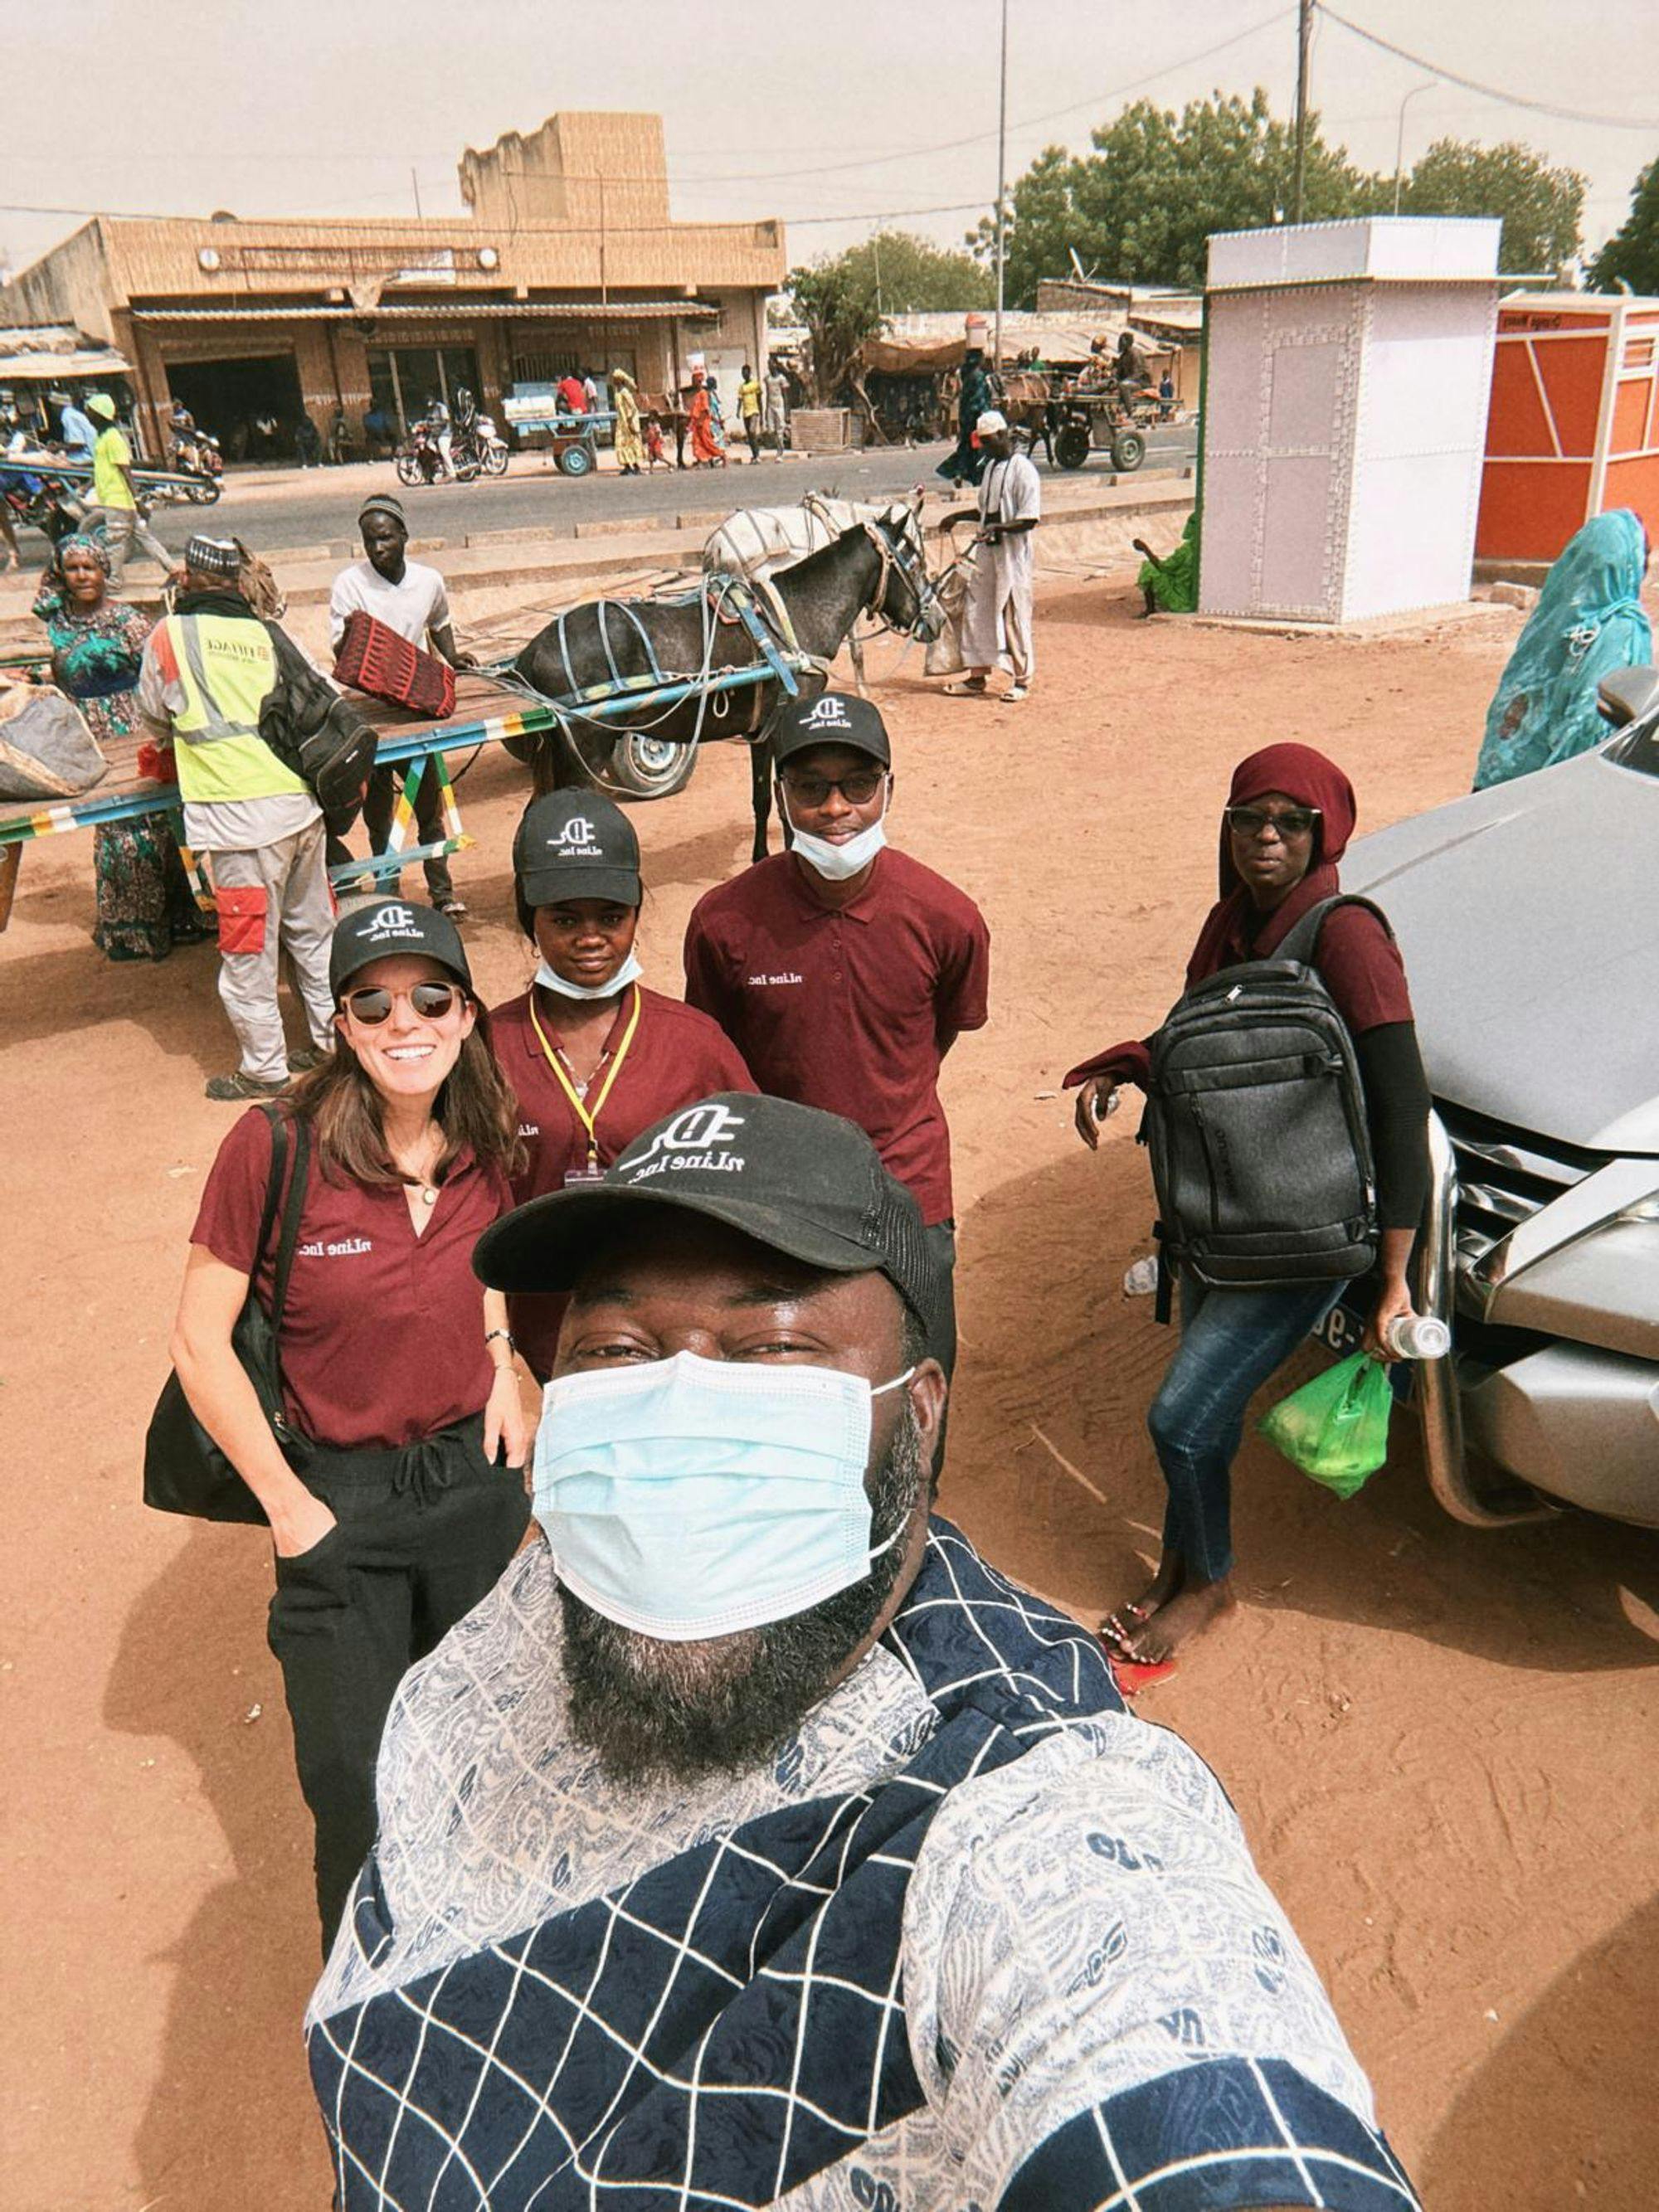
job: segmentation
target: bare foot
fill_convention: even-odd
[[[1155,1577],[1138,1599],[1124,1605],[1102,1622],[1099,1632],[1104,1641],[1127,1652],[1147,1623],[1175,1598],[1182,1586],[1184,1568],[1181,1555],[1167,1552],[1161,1556]]]
[[[1237,1603],[1227,1577],[1194,1584],[1184,1588],[1158,1611],[1146,1626],[1121,1647],[1126,1656],[1138,1664],[1152,1665],[1168,1662],[1183,1643],[1202,1632]]]

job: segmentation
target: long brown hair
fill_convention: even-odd
[[[298,1081],[288,1097],[291,1113],[309,1121],[322,1167],[370,1186],[400,1185],[407,1180],[392,1162],[386,1139],[380,1095],[345,1038],[337,1031],[332,1052],[324,1063]],[[443,1149],[433,1175],[441,1182],[463,1149],[469,1149],[480,1164],[510,1176],[522,1167],[526,1153],[519,1137],[519,1103],[494,1056],[485,1011],[474,1000],[476,1024],[434,1102],[432,1114],[443,1133]]]

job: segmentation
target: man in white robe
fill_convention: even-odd
[[[979,416],[975,431],[989,459],[978,489],[979,557],[970,579],[962,627],[963,655],[969,671],[961,682],[946,687],[951,696],[985,696],[991,669],[1005,659],[1013,678],[1003,698],[1015,703],[1028,696],[1035,670],[1033,624],[1034,550],[1031,533],[1041,520],[1041,486],[1036,469],[1027,455],[1015,452],[1006,417],[994,409]]]

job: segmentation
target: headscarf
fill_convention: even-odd
[[[1258,925],[1253,902],[1232,861],[1230,834],[1224,814],[1218,832],[1218,902],[1206,919],[1188,969],[1188,988],[1243,957],[1266,957],[1308,908],[1340,890],[1338,864],[1354,831],[1358,805],[1349,778],[1333,763],[1312,747],[1290,742],[1268,746],[1244,759],[1234,770],[1226,805],[1247,805],[1273,792],[1318,811],[1308,872],[1277,908]]]
[[[1473,785],[1478,790],[1571,757],[1602,742],[1611,733],[1596,710],[1599,678],[1616,667],[1647,663],[1652,656],[1651,628],[1639,601],[1647,551],[1642,523],[1632,510],[1620,508],[1595,517],[1579,530],[1553,564],[1504,672],[1489,710]]]
[[[59,580],[64,580],[64,565],[67,556],[73,552],[85,553],[93,557],[106,578],[111,573],[111,562],[106,546],[100,537],[79,532],[70,534],[58,541],[52,554],[51,568]]]
[[[610,381],[614,385],[619,383],[625,384],[630,390],[635,388],[635,381],[633,376],[623,368],[616,367],[611,373]]]

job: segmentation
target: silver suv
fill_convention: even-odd
[[[1422,1302],[1453,1323],[1453,1353],[1418,1370],[1429,1479],[1442,1504],[1461,1521],[1493,1526],[1540,1511],[1541,1495],[1643,1526],[1659,1526],[1659,678],[1632,669],[1603,683],[1603,711],[1626,726],[1595,751],[1442,807],[1363,839],[1343,865],[1344,888],[1373,896],[1390,917],[1405,958],[1436,1111],[1430,1127],[1436,1182],[1420,1256]]]

